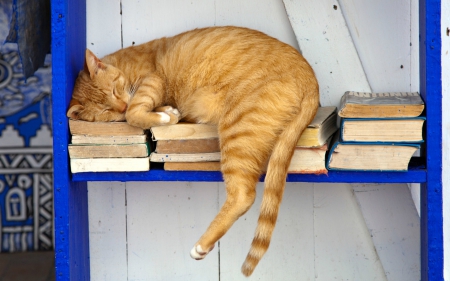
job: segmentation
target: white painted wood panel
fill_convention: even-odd
[[[315,264],[314,259],[314,225],[312,213],[313,203],[313,188],[311,184],[303,183],[287,183],[283,200],[269,249],[251,276],[251,280],[315,280],[314,271]],[[257,197],[254,204],[248,212],[240,218],[220,241],[220,270],[221,280],[248,280],[240,271],[253,239],[259,214],[263,191],[263,183],[257,185]],[[220,204],[225,203],[226,193],[223,187],[220,191]]]
[[[320,94],[320,101],[322,106],[326,106],[331,105],[338,106],[340,99],[344,92],[349,90],[362,91],[370,91],[371,89],[363,69],[350,34],[345,20],[338,2],[334,0],[318,1],[301,1],[283,0],[291,24],[304,57],[308,60],[314,70],[319,82]]]
[[[411,21],[410,0],[381,0],[377,1],[367,0],[361,0],[357,1],[349,0],[340,0],[339,2],[352,38],[369,82],[373,91],[377,92],[382,91],[410,91],[411,71]]]
[[[134,43],[139,44],[158,38],[166,36],[172,36],[190,29],[204,27],[214,25],[215,1],[201,0],[186,1],[168,0],[138,1],[134,0],[122,0],[123,30],[123,37],[124,47],[130,46]]]
[[[160,182],[131,182],[126,185],[127,199],[128,275],[128,280],[162,280],[180,281],[219,280],[219,262],[217,246],[202,262],[194,260],[189,256],[190,251],[214,217],[218,211],[218,183]]]
[[[215,25],[232,25],[248,27],[261,31],[286,43],[289,44],[297,49],[299,49],[295,35],[291,27],[282,1],[276,0],[255,1],[255,0],[248,1],[236,0],[223,1],[215,1],[216,14]]]
[[[314,186],[314,202],[315,266],[316,280],[320,281],[337,280],[386,280],[382,265],[374,249],[374,245],[366,227],[360,209],[355,200],[351,186],[346,184],[321,184]]]
[[[86,33],[86,40],[87,48],[94,52],[97,56],[102,57],[119,49],[122,47],[121,10],[120,11],[121,0],[87,0],[86,3],[86,24],[87,28]]]
[[[126,225],[125,183],[109,182],[90,182],[88,185],[88,199],[89,217],[90,261],[91,280],[127,280]],[[101,57],[121,48],[122,44],[121,29],[120,0],[100,0],[90,1],[88,0],[86,4],[87,48],[91,49],[97,56]]]
[[[417,213],[419,216],[420,218],[420,184],[418,183],[409,183],[408,186],[410,190],[411,195],[416,208]]]
[[[411,57],[410,84],[411,86],[410,91],[414,92],[420,90],[420,69],[419,60],[420,62],[419,53],[419,48],[420,44],[419,37],[419,1],[410,1],[410,12],[411,16],[410,21],[410,35],[411,49],[410,51]]]
[[[127,280],[127,256],[126,217],[125,194],[125,184],[116,182],[90,182],[88,185],[89,239],[90,255],[90,269],[92,281],[101,280],[107,281],[112,280]]]
[[[295,47],[298,49],[298,45],[293,32],[286,17],[286,13],[281,2],[276,0],[265,0],[263,6],[256,0],[248,1],[241,1],[237,0],[227,1],[219,1],[199,0],[187,1],[169,0],[147,1],[122,0],[122,12],[123,36],[124,48],[133,44],[140,44],[158,38],[166,36],[172,36],[191,29],[211,26],[232,25],[243,26],[259,30]],[[171,19],[169,24],[166,23]]]
[[[326,75],[330,82],[321,82],[322,105],[332,104],[336,105],[342,93],[350,88],[357,90],[370,89],[368,82],[377,79],[366,78],[363,68],[351,65],[360,63],[338,1],[319,1],[308,3],[284,0],[286,7],[300,5],[314,5],[290,14],[290,23],[281,1],[272,0],[256,1],[214,1],[200,0],[186,1],[88,0],[88,27],[87,44],[97,55],[103,56],[122,47],[122,25],[124,47],[164,36],[168,36],[197,27],[232,24],[256,28],[287,43],[299,47],[290,24],[300,23],[302,29],[297,34],[303,53],[310,61],[318,75]],[[127,262],[117,266],[117,273],[127,269],[128,280],[216,280],[221,273],[222,280],[237,280],[241,278],[240,267],[249,248],[255,227],[259,204],[255,204],[247,216],[241,219],[221,241],[220,266],[219,270],[217,247],[204,261],[194,261],[189,256],[189,251],[218,211],[218,187],[223,201],[224,191],[221,184],[197,183],[126,183],[128,203],[126,210],[119,211],[107,205],[108,183],[95,183],[104,188],[90,194],[90,199],[103,208],[94,208],[89,220],[93,222],[104,217],[110,219],[127,214],[128,254],[124,256]],[[324,185],[301,184],[288,184],[271,248],[251,279],[258,280],[329,280],[333,279],[366,280],[369,275],[375,280],[383,280],[381,268],[360,211],[352,194],[346,186],[330,184]],[[98,242],[91,236],[91,246],[97,247],[97,268],[102,267],[102,261],[107,262],[112,248],[123,247],[120,232]],[[397,81],[398,85],[411,84],[411,89],[419,85],[411,73],[409,82],[404,79]],[[370,13],[370,6],[364,6],[362,13]],[[409,72],[413,73],[414,60],[411,59]],[[121,2],[123,17],[118,16]],[[351,64],[341,57],[350,56]],[[197,200],[192,200],[192,193],[199,196]],[[114,200],[126,200],[124,195]],[[280,265],[273,271],[272,264]],[[343,80],[339,75],[348,75]],[[308,57],[313,52],[314,59]],[[398,9],[404,8],[393,4]]]
[[[370,234],[374,242],[375,248],[385,271],[387,280],[392,281],[399,281],[420,280],[420,220],[418,216],[412,199],[408,187],[402,184],[379,185],[372,184],[368,185],[353,185],[353,189],[359,204]]]

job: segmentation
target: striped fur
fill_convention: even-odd
[[[218,125],[222,159],[221,168],[227,191],[227,199],[216,217],[191,251],[191,256],[196,259],[202,259],[240,216],[244,214],[254,202],[256,184],[264,168],[268,164],[264,195],[255,236],[251,248],[242,268],[243,275],[249,276],[268,248],[283,194],[288,167],[297,141],[303,131],[313,118],[319,104],[318,84],[311,68],[304,58],[294,48],[260,32],[244,28],[228,26],[198,29],[169,38],[163,38],[140,45],[120,50],[100,60],[87,49],[85,70],[81,71],[76,82],[70,107],[67,113],[69,117],[91,121],[104,121],[125,120],[132,125],[147,129],[154,126],[176,123],[180,120]]]

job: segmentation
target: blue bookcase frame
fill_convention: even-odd
[[[52,97],[53,111],[54,159],[54,199],[55,221],[55,263],[57,280],[89,280],[90,276],[87,189],[87,181],[223,181],[219,172],[167,172],[160,170],[136,173],[83,173],[71,175],[67,147],[69,140],[69,133],[67,119],[65,113],[70,99],[74,81],[79,71],[83,66],[84,51],[86,46],[86,0],[51,0],[53,91]],[[428,280],[432,281],[443,280],[443,239],[442,174],[442,94],[441,71],[441,0],[419,0],[420,16],[420,92],[426,104],[426,116],[427,120],[425,149],[426,161],[425,166],[412,166],[407,173],[383,172],[358,172],[330,171],[328,176],[304,175],[289,175],[287,180],[293,182],[402,183],[421,183],[421,263],[422,281]]]

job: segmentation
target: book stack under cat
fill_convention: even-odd
[[[220,148],[217,127],[203,124],[179,123],[179,124],[155,127],[151,128],[152,137],[156,144],[156,150],[150,154],[150,161],[155,162],[164,162],[164,170],[173,171],[220,171]],[[307,173],[320,174],[327,173],[325,165],[325,155],[327,150],[330,137],[337,129],[336,122],[337,116],[336,111],[336,107],[320,107],[315,118],[304,132],[299,140],[288,170],[289,173]]]
[[[220,150],[217,127],[212,125],[187,123],[178,123],[178,124],[154,127],[150,129],[153,139],[156,143],[155,151],[150,154],[150,162],[159,162],[164,163],[164,170],[171,170],[198,171],[216,171],[220,170]]]
[[[327,160],[327,169],[332,170],[361,170],[384,171],[406,171],[411,158],[419,149],[423,139],[422,132],[425,118],[420,116],[424,109],[424,104],[419,94],[406,92],[373,93],[351,92],[345,93],[341,99],[340,107],[338,112],[340,119],[340,130],[333,140]]]
[[[147,171],[150,169],[149,154],[149,144],[144,130],[139,128],[128,125],[126,122],[89,122],[69,119],[69,127],[72,138],[68,148],[69,152],[71,173],[86,172],[113,172]]]

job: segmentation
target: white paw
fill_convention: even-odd
[[[204,251],[200,245],[195,245],[190,252],[190,256],[194,259],[199,260],[203,259],[214,247],[213,245],[208,251]]]
[[[171,116],[164,112],[157,112],[157,114],[161,116],[161,123],[169,123],[171,118],[169,117]]]
[[[180,115],[180,113],[177,109],[170,106],[168,106],[168,108],[163,112],[170,114],[170,113],[176,116],[177,117],[181,116]]]

